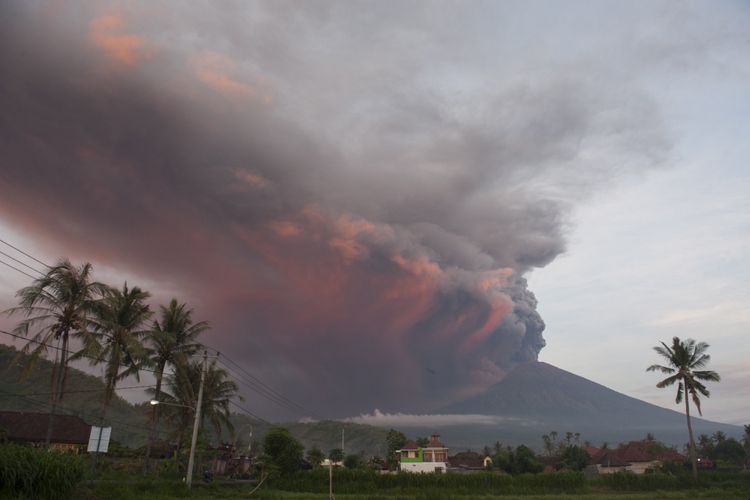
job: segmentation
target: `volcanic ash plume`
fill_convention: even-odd
[[[131,283],[141,277],[156,285],[155,296],[177,293],[214,326],[208,342],[229,352],[286,395],[332,414],[353,414],[379,407],[386,411],[423,411],[477,391],[498,380],[517,363],[535,359],[542,348],[544,324],[523,275],[550,262],[564,250],[564,228],[570,208],[611,176],[654,165],[667,149],[650,99],[620,79],[611,86],[596,65],[582,72],[578,63],[544,72],[548,64],[526,60],[510,45],[493,67],[482,54],[495,53],[504,41],[487,52],[481,45],[496,29],[470,37],[443,37],[438,27],[453,25],[454,12],[431,8],[429,17],[415,4],[375,3],[366,17],[348,1],[322,9],[314,4],[242,3],[229,7],[170,5],[169,9],[149,9],[150,2],[70,7],[63,3],[5,2],[0,20],[0,211],[4,220],[60,254],[116,269]],[[484,12],[461,11],[467,22],[486,27]],[[481,75],[479,86],[468,75]]]

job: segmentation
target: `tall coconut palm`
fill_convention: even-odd
[[[681,341],[678,337],[674,337],[672,347],[661,342],[661,346],[657,346],[653,349],[668,362],[668,366],[655,364],[648,367],[646,371],[658,371],[670,375],[655,385],[659,388],[664,388],[678,383],[675,403],[680,404],[684,398],[689,438],[689,450],[692,463],[693,476],[697,479],[697,461],[690,415],[689,394],[698,411],[702,416],[699,394],[709,398],[710,393],[700,381],[720,381],[720,376],[714,371],[699,369],[705,367],[710,360],[710,356],[706,352],[709,345],[703,342],[697,343],[692,338]]]
[[[179,406],[165,405],[165,416],[171,422],[174,429],[173,435],[179,444],[186,440],[192,427],[191,423],[194,416],[194,409],[197,403],[202,367],[202,362],[196,360],[177,365],[175,372],[166,377],[171,387],[171,392],[162,392],[161,401]],[[233,427],[229,419],[230,413],[230,400],[237,395],[238,387],[236,383],[228,378],[228,373],[217,366],[215,359],[207,367],[204,383],[203,398],[201,408],[201,420],[210,424],[216,435],[220,435],[222,428],[228,428],[232,433]]]
[[[31,285],[23,288],[15,294],[19,299],[19,306],[4,311],[9,315],[20,314],[26,316],[13,331],[19,335],[32,337],[21,352],[30,354],[27,371],[33,367],[41,355],[51,348],[57,348],[57,353],[51,376],[51,416],[48,422],[46,445],[50,443],[54,418],[59,401],[63,398],[69,358],[68,356],[71,337],[79,337],[87,331],[93,311],[98,301],[108,288],[105,284],[91,281],[92,267],[88,262],[76,267],[68,259],[62,259],[54,266],[50,267],[42,277],[35,279]]]
[[[108,289],[103,300],[98,303],[91,321],[91,331],[84,335],[84,350],[73,358],[87,355],[93,364],[105,364],[104,376],[105,388],[102,406],[101,420],[104,420],[118,382],[129,376],[133,375],[140,381],[139,372],[149,362],[142,340],[146,334],[144,326],[153,313],[146,301],[150,297],[149,293],[137,287],[129,288],[126,282],[122,289]]]
[[[160,320],[155,321],[151,330],[146,335],[147,352],[155,369],[156,386],[153,399],[160,400],[163,375],[167,365],[175,366],[185,363],[189,357],[197,352],[201,346],[196,339],[201,333],[209,329],[208,323],[204,321],[193,323],[192,312],[185,303],[180,304],[174,297],[167,306],[160,306]],[[150,437],[147,446],[144,469],[147,473],[151,449],[155,440],[159,422],[159,406],[155,405],[152,410],[151,429]]]

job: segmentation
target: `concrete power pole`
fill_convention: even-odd
[[[207,351],[204,351],[204,356],[202,368],[197,405],[195,409],[195,417],[191,444],[188,467],[186,478],[186,486],[190,489],[192,482],[193,471],[194,465],[194,458],[198,432],[200,425],[202,401],[203,399],[204,385],[207,368]]]

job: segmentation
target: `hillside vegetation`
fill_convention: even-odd
[[[53,362],[41,358],[27,376],[22,374],[22,367],[28,358],[24,354],[17,360],[18,351],[13,347],[0,344],[0,410],[10,411],[49,412],[50,376]],[[316,422],[295,422],[282,424],[307,448],[316,446],[325,452],[341,446],[341,429],[345,431],[347,453],[363,453],[367,455],[383,455],[387,430],[366,425],[328,421]],[[104,385],[99,378],[72,367],[68,370],[65,395],[60,413],[81,416],[88,424],[98,425],[104,390]],[[148,414],[149,404],[134,405],[116,395],[109,408],[107,421],[113,426],[113,439],[126,446],[135,448],[143,445],[147,442]],[[242,414],[232,414],[231,419],[237,435],[232,436],[226,431],[221,435],[222,440],[235,442],[238,446],[246,448],[251,439],[260,442],[271,424]]]

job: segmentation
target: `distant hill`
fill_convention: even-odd
[[[357,454],[361,453],[368,457],[374,455],[385,456],[387,429],[367,425],[334,421],[329,420],[316,422],[289,422],[281,424],[271,424],[259,421],[243,414],[233,414],[232,422],[235,428],[237,444],[241,449],[245,449],[250,441],[249,435],[252,431],[252,440],[260,442],[271,425],[281,425],[285,427],[308,449],[315,446],[327,454],[330,450],[341,447],[342,429],[344,430],[345,444],[345,453],[350,454]],[[224,438],[228,440],[226,433]]]
[[[541,444],[541,435],[556,429],[560,434],[568,431],[581,433],[582,438],[597,443],[604,441],[612,443],[642,438],[651,433],[664,442],[681,445],[688,441],[685,415],[619,393],[604,386],[543,362],[530,362],[518,366],[501,381],[483,393],[439,410],[434,413],[491,415],[499,418],[494,426],[455,426],[444,429],[444,441],[465,446],[479,446],[495,442]],[[741,427],[693,418],[695,436],[720,430],[731,436],[739,437],[742,433]]]
[[[25,355],[15,362],[18,351],[13,347],[0,344],[0,410],[46,412],[50,411],[50,378],[52,362],[42,358],[26,377],[22,377],[22,367],[27,359]],[[366,425],[328,421],[303,423],[283,423],[306,448],[317,446],[326,453],[341,446],[341,428],[345,430],[346,453],[384,454],[381,450],[385,445],[385,437],[387,430]],[[104,384],[99,378],[70,367],[68,371],[65,394],[59,413],[78,415],[90,424],[96,425],[99,421]],[[145,444],[148,438],[148,404],[134,405],[117,396],[108,411],[108,419],[113,427],[113,439],[127,446],[136,447]],[[244,414],[233,414],[231,419],[237,433],[234,438],[239,445],[247,447],[251,429],[252,439],[260,442],[271,424],[250,417]],[[227,442],[232,439],[227,432],[221,438]]]
[[[481,394],[433,412],[437,414],[486,415],[495,417],[459,425],[403,425],[396,427],[411,438],[428,435],[435,431],[440,432],[446,445],[455,449],[468,448],[478,449],[499,440],[504,444],[526,444],[539,449],[542,444],[541,436],[554,430],[563,435],[566,431],[581,433],[581,439],[597,444],[607,441],[612,444],[645,437],[650,432],[662,441],[680,446],[687,441],[685,418],[682,413],[665,409],[619,393],[594,382],[542,362],[520,364],[500,382]],[[42,359],[26,378],[21,378],[21,367],[13,361],[18,351],[10,346],[0,345],[0,410],[49,412],[50,375],[52,362]],[[368,425],[331,421],[283,423],[306,448],[316,446],[325,452],[341,446],[341,429],[345,429],[345,452],[384,456],[387,429]],[[91,424],[97,424],[104,385],[98,378],[70,367],[62,412],[78,415]],[[113,439],[134,448],[146,444],[148,427],[148,404],[134,405],[118,397],[113,402],[109,414],[113,427]],[[234,438],[225,432],[221,439],[228,441],[234,439],[240,447],[247,447],[250,440],[261,442],[271,424],[240,414],[233,414],[232,419],[236,432]],[[721,430],[730,436],[740,437],[742,433],[741,427],[694,418],[695,435]]]
[[[34,368],[26,376],[22,376],[22,367],[29,358],[25,355],[15,362],[18,351],[12,346],[0,345],[0,409],[10,411],[50,412],[50,377],[53,364],[50,360],[40,359]],[[70,367],[67,374],[65,395],[60,405],[60,413],[78,415],[91,425],[98,425],[104,390],[104,384],[99,378]],[[137,446],[147,441],[147,419],[145,406],[135,406],[116,396],[111,403],[108,415],[113,427],[113,439],[125,444]]]

